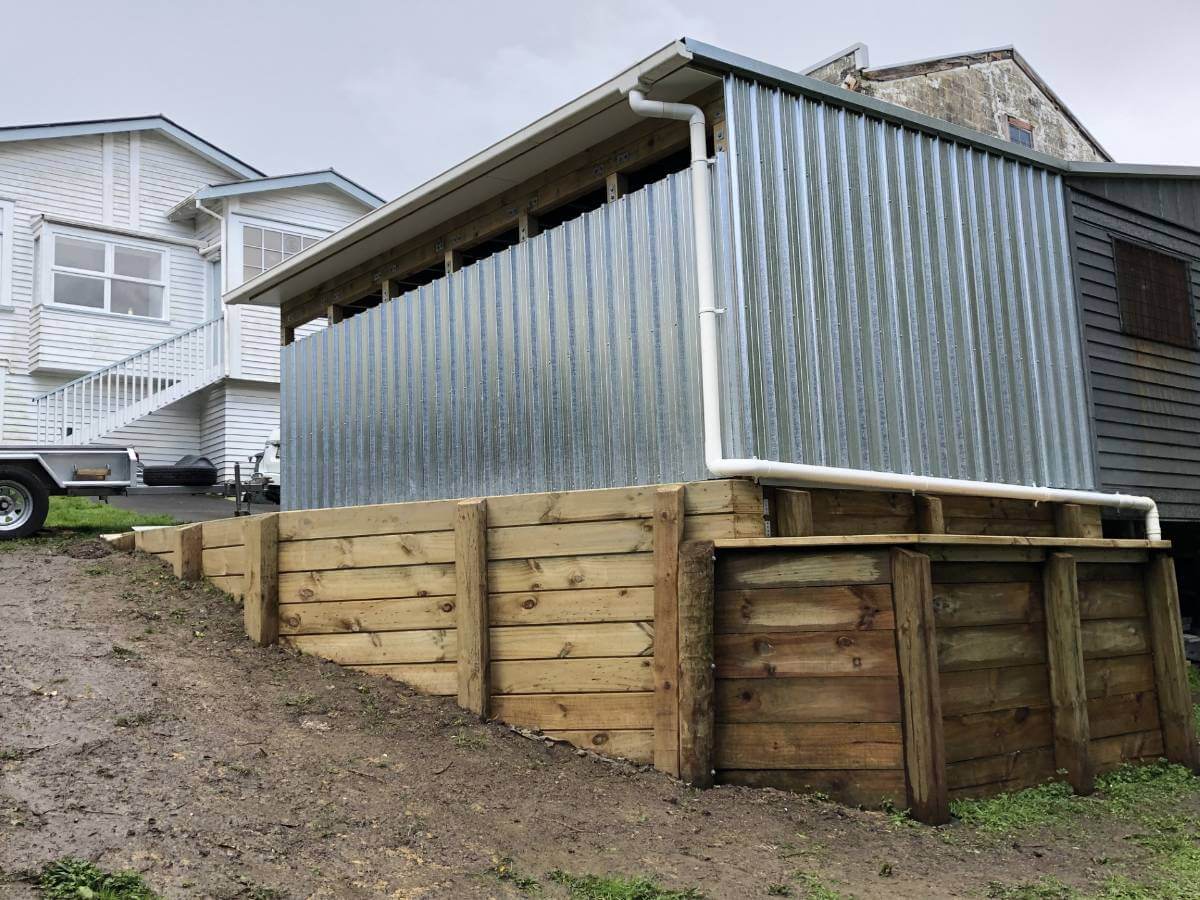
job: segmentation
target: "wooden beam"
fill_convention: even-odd
[[[654,742],[654,767],[674,776],[679,777],[679,723],[678,590],[679,551],[685,520],[685,488],[680,484],[660,488],[656,491],[653,522],[654,584],[654,689],[655,693]]]
[[[527,211],[521,211],[518,216],[518,237],[519,241],[523,242],[540,234],[541,229],[539,219]]]
[[[199,581],[202,576],[203,545],[202,525],[198,523],[178,527],[172,530],[173,571],[176,577],[185,581]]]
[[[896,623],[895,636],[903,712],[904,766],[908,785],[909,805],[915,818],[928,824],[943,824],[950,819],[936,639],[930,557],[895,547],[891,552],[892,581]]]
[[[339,324],[344,318],[344,308],[338,304],[329,304],[326,309],[326,318],[329,325]]]
[[[488,717],[491,689],[487,565],[487,520],[485,499],[464,500],[456,505],[455,526],[455,569],[457,624],[457,692],[459,705],[482,717]]]
[[[606,188],[606,202],[611,203],[624,196],[628,191],[628,177],[622,173],[617,172],[613,172],[607,175],[605,184]]]
[[[917,518],[918,531],[924,534],[944,534],[946,530],[945,520],[942,501],[940,497],[924,494],[918,494],[915,499]]]
[[[1059,503],[1054,505],[1054,510],[1055,534],[1062,537],[1089,537],[1084,524],[1083,507],[1078,504],[1068,503]]]
[[[386,302],[398,295],[399,291],[391,278],[383,278],[381,282],[381,302]]]
[[[787,537],[805,537],[814,535],[814,530],[811,494],[806,491],[783,488],[776,488],[773,495],[772,523],[774,536]]]
[[[714,734],[714,605],[715,561],[713,544],[707,540],[681,544],[679,555],[678,587],[679,681],[679,778],[697,787],[709,787],[713,784]]]
[[[1200,751],[1194,729],[1192,704],[1187,679],[1187,662],[1183,648],[1181,616],[1177,584],[1173,560],[1168,554],[1154,554],[1146,568],[1145,589],[1150,627],[1150,638],[1156,677],[1156,689],[1166,759],[1200,772]]]
[[[444,263],[445,273],[448,275],[458,271],[463,265],[463,256],[461,250],[449,249],[444,252]]]
[[[280,340],[281,346],[287,346],[295,342],[295,327],[287,324],[281,324],[280,329]]]
[[[1043,588],[1046,629],[1047,663],[1049,673],[1055,765],[1056,770],[1065,771],[1067,780],[1078,794],[1090,794],[1094,788],[1094,773],[1089,758],[1090,732],[1081,631],[1076,562],[1072,555],[1052,553],[1046,561],[1043,577]]]
[[[244,551],[245,555],[243,616],[246,635],[260,646],[269,646],[279,638],[278,513],[272,513],[246,519],[244,527]]]

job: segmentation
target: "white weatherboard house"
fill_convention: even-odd
[[[279,327],[277,311],[224,306],[222,295],[382,204],[380,198],[332,170],[270,177],[160,115],[150,117],[0,128],[0,442],[9,443],[129,444],[150,464],[169,463],[188,453],[209,456],[224,476],[261,446],[279,420]]]

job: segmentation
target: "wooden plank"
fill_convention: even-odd
[[[1043,547],[1018,545],[1010,542],[1036,540],[1035,538],[1001,537],[987,536],[989,541],[1004,541],[1006,544],[978,544],[984,536],[946,535],[937,537],[943,540],[947,538],[973,538],[972,545],[948,545],[934,544],[929,541],[920,541],[919,549],[934,562],[1007,563],[1039,562],[1045,559],[1046,551]]]
[[[653,691],[654,679],[651,659],[642,657],[562,659],[495,661],[490,665],[493,694],[636,692]]]
[[[887,723],[818,723],[790,724],[741,723],[717,725],[714,758],[717,769],[900,769],[903,763],[903,740],[900,725]]]
[[[203,545],[201,524],[193,524],[178,527],[172,530],[172,565],[175,576],[184,581],[194,582],[200,580],[203,574]]]
[[[282,634],[324,634],[450,628],[455,626],[456,597],[442,596],[319,603],[286,603],[280,605],[280,629]]]
[[[1076,794],[1090,794],[1094,788],[1094,777],[1088,758],[1089,725],[1075,562],[1070,555],[1053,553],[1047,560],[1044,579],[1045,617],[1053,737],[1056,770],[1064,771]]]
[[[1200,756],[1194,722],[1191,696],[1186,676],[1188,663],[1184,655],[1180,606],[1173,559],[1165,554],[1155,554],[1145,571],[1145,589],[1150,622],[1149,637],[1154,659],[1157,695],[1162,728],[1163,742],[1167,759],[1200,772]]]
[[[135,531],[135,549],[148,553],[154,553],[167,552],[172,550],[174,540],[173,535],[173,528],[164,527]]]
[[[1092,762],[1098,774],[1109,771],[1129,762],[1156,760],[1164,755],[1164,747],[1163,734],[1161,730],[1122,735],[1093,740],[1090,749]]]
[[[1091,738],[1098,739],[1139,732],[1158,730],[1161,726],[1156,692],[1152,690],[1089,700],[1087,706]]]
[[[889,559],[886,551],[878,550],[836,552],[828,553],[785,550],[776,550],[770,553],[748,552],[723,553],[717,571],[717,586],[719,590],[794,587],[822,585],[884,583],[890,581]],[[717,547],[725,546],[727,542],[717,541]],[[785,540],[810,540],[802,538]]]
[[[766,678],[808,676],[893,676],[897,674],[894,637],[891,631],[787,632],[715,635],[716,677]]]
[[[939,497],[925,494],[918,494],[915,499],[915,505],[918,531],[925,534],[946,534],[947,528],[942,501]]]
[[[1054,754],[1052,748],[1044,747],[1025,751],[1019,751],[954,762],[947,765],[947,778],[951,798],[989,796],[997,793],[1017,791],[1053,779],[1055,775]]]
[[[1025,500],[961,495],[942,495],[945,514],[948,518],[976,518],[996,520],[1029,521],[1052,521],[1053,513],[1048,504]]]
[[[944,672],[971,669],[1017,666],[1046,662],[1045,629],[1039,624],[938,629],[937,635],[939,668]]]
[[[460,706],[482,717],[489,716],[489,699],[492,692],[490,674],[491,652],[488,604],[488,566],[489,536],[486,500],[479,499],[460,502],[456,508],[454,540],[456,583],[457,662],[458,685],[457,698]]]
[[[1053,523],[1044,521],[1012,519],[998,519],[959,517],[946,519],[946,531],[951,534],[969,536],[997,536],[1050,537],[1055,535]]]
[[[765,536],[766,528],[766,521],[761,510],[754,513],[745,514],[688,515],[684,521],[683,540],[707,540],[747,538],[760,538]]]
[[[940,673],[942,708],[944,716],[958,716],[1022,707],[1037,708],[1050,706],[1048,670],[1043,664],[945,672]]]
[[[683,486],[660,487],[656,492],[653,522],[653,549],[655,569],[654,592],[654,618],[656,639],[653,648],[653,678],[655,697],[654,741],[654,766],[675,777],[679,777],[679,635],[678,631],[680,543],[682,539],[685,502]]]
[[[423,693],[441,696],[457,696],[457,665],[452,662],[439,663],[355,665],[349,667],[374,675],[381,676],[402,682]]]
[[[493,593],[490,597],[490,619],[493,626],[638,621],[652,621],[654,617],[654,589],[650,587],[628,587],[593,590],[581,589],[576,590]]]
[[[215,576],[207,577],[206,580],[219,590],[237,599],[241,600],[244,596],[244,575],[236,575],[234,576]]]
[[[825,534],[807,537],[765,537],[723,538],[716,541],[717,549],[734,550],[773,549],[799,549],[919,544],[928,549],[940,548],[942,561],[1039,561],[1045,557],[1032,551],[1051,548],[1079,548],[1089,562],[1124,563],[1145,562],[1147,550],[1170,549],[1170,542],[1132,539],[976,534],[923,534],[916,532],[891,532],[879,530],[868,534]]]
[[[625,759],[640,764],[650,764],[653,760],[653,730],[549,730],[542,732],[548,737],[568,742],[577,747],[590,750],[609,757]]]
[[[950,814],[947,793],[938,664],[930,562],[928,557],[897,548],[892,550],[893,597],[896,621],[895,640],[900,679],[900,695],[903,712],[904,764],[909,790],[909,804],[916,819],[929,824],[939,824],[949,821]]]
[[[1040,564],[1024,563],[1005,564],[987,563],[964,564],[960,563],[932,563],[932,574],[935,585],[966,583],[1009,583],[1016,582],[1041,584],[1041,568]]]
[[[430,531],[451,531],[454,526],[454,501],[438,500],[407,503],[386,504],[329,509],[280,512],[280,539],[284,542],[296,540],[311,540],[323,538],[339,538],[378,534],[411,533]]]
[[[678,612],[678,767],[681,780],[699,787],[712,786],[714,740],[714,616],[713,612],[715,571],[713,545],[709,542],[687,542],[680,547],[677,594]]]
[[[292,541],[283,542],[280,546],[280,572],[300,572],[314,570],[349,569],[453,562],[455,558],[454,531],[443,531]]]
[[[890,586],[885,584],[868,585],[836,585],[813,587],[721,591],[716,597],[716,629],[718,633],[766,631],[803,631],[892,629],[894,625]]]
[[[289,602],[315,602],[378,599],[401,597],[453,595],[456,590],[454,565],[450,564],[392,567],[350,570],[332,570],[317,572],[281,573],[279,577],[281,601]]]
[[[244,525],[245,545],[243,620],[247,636],[261,647],[273,644],[279,637],[279,583],[277,567],[278,555],[278,514],[266,514],[247,519]]]
[[[1081,584],[1091,581],[1143,581],[1144,575],[1144,567],[1139,564],[1133,564],[1119,563],[1115,564],[1099,563],[1080,563],[1077,557],[1077,575]]]
[[[653,724],[653,692],[640,693],[592,693],[517,695],[496,695],[492,697],[492,713],[494,718],[516,725],[547,730],[606,730],[651,729]]]
[[[455,662],[457,651],[457,633],[449,628],[412,631],[323,635],[296,635],[283,638],[284,642],[303,653],[324,658],[343,665],[393,664],[443,662]]]
[[[207,521],[203,523],[203,545],[206,550],[221,547],[235,547],[244,544],[243,530],[245,518],[231,518]]]
[[[240,575],[244,573],[246,558],[244,544],[232,546],[207,549],[202,550],[202,571],[204,576]]]
[[[1155,686],[1155,673],[1152,656],[1148,654],[1143,655],[1101,659],[1085,660],[1085,675],[1089,699],[1153,690]]]
[[[933,584],[933,605],[936,623],[939,628],[1012,624],[1040,621],[1043,617],[1041,585],[1024,582],[985,582],[987,583]]]
[[[811,494],[806,491],[784,488],[776,488],[772,497],[772,531],[774,536],[791,537],[801,537],[815,535]]]
[[[1113,580],[1111,581],[1083,581],[1079,583],[1080,614],[1082,619],[1136,618],[1147,616],[1147,611],[1143,581],[1139,580],[1125,581]]]
[[[563,590],[577,588],[602,588],[648,586],[653,585],[654,575],[653,555],[649,552],[590,556],[535,558],[494,561],[489,564],[488,577],[491,590],[502,593],[528,591]]]
[[[1050,709],[1031,709],[1022,707],[961,716],[946,717],[943,721],[946,757],[948,762],[992,756],[998,754],[1029,750],[1054,745]]]
[[[827,769],[805,770],[747,770],[727,769],[718,771],[716,779],[719,783],[760,788],[768,787],[803,794],[816,793],[847,805],[876,808],[886,805],[901,808],[906,804],[906,788],[904,774],[901,770]]]
[[[1147,619],[1141,618],[1131,619],[1091,620],[1081,622],[1081,632],[1085,659],[1134,655],[1151,652],[1150,630]]]
[[[655,648],[655,628],[650,622],[526,626],[510,626],[489,629],[492,659],[550,659],[629,656],[651,657]]]
[[[1077,563],[1140,564],[1147,562],[1149,558],[1148,550],[1170,548],[1170,542],[1154,541],[1104,539],[1102,543],[1091,539],[1075,539],[1075,541],[1089,540],[1087,544],[1073,543],[1069,545],[1062,543],[1063,547],[1070,546]],[[1062,542],[1069,539],[1055,539]]]
[[[129,531],[113,536],[105,536],[114,551],[130,553],[137,549],[136,544],[136,532]]]
[[[488,539],[489,558],[493,560],[512,559],[534,556],[544,557],[601,554],[620,554],[651,551],[654,547],[654,519],[623,519],[610,521],[564,524],[517,526],[490,529]],[[677,516],[682,530],[683,511],[681,507]],[[682,485],[672,489],[682,491]]]
[[[846,678],[842,677],[811,677],[806,678],[749,679],[723,678],[716,681],[716,720],[723,724],[746,722],[777,723],[829,722],[901,722],[899,683],[895,677]]]
[[[1053,503],[1055,530],[1057,535],[1065,537],[1086,537],[1099,536],[1087,533],[1084,516],[1084,508],[1078,504],[1068,503]]]

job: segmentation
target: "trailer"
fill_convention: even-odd
[[[214,474],[206,480],[199,476],[200,464],[143,468],[135,448],[123,446],[39,446],[9,445],[0,447],[0,540],[26,537],[37,532],[47,519],[50,496],[74,496],[105,497],[119,495],[186,494],[208,493],[235,499],[234,515],[246,515],[245,505],[266,495],[270,480],[256,471],[248,481],[242,482],[240,465],[236,465],[233,481],[218,483]],[[153,485],[138,481],[157,481]]]

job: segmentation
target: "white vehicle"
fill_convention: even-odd
[[[264,493],[267,500],[276,504],[280,503],[281,479],[280,450],[280,431],[277,427],[269,435],[263,450],[251,458],[256,464],[253,480],[264,485]]]

